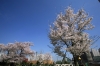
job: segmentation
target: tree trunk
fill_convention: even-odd
[[[66,60],[66,51],[63,57],[62,63],[65,64]]]
[[[73,55],[74,61],[74,66],[77,66],[77,62],[76,57],[77,56]]]

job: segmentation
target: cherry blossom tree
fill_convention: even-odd
[[[0,61],[2,61],[3,60],[5,56],[4,52],[6,51],[6,46],[4,44],[0,44]]]
[[[32,46],[32,43],[28,42],[16,42],[14,43],[8,43],[7,45],[1,44],[0,45],[0,51],[4,54],[1,55],[2,59],[7,61],[10,62],[21,62],[25,59],[27,58],[25,57],[29,55],[34,56],[34,52],[30,49],[30,46]]]
[[[41,63],[42,63],[46,64],[44,63],[50,64],[48,63],[52,61],[52,57],[50,53],[44,53],[46,54],[41,53],[37,55],[37,59],[36,60]]]
[[[52,62],[52,57],[50,53],[46,53],[45,55],[44,53],[44,62],[45,60],[48,65],[51,60]]]
[[[40,53],[42,54],[38,54],[37,57],[37,61],[40,61],[38,62],[43,63],[44,59],[44,54]]]
[[[69,6],[65,13],[65,15],[62,14],[62,13],[58,15],[57,19],[56,20],[53,24],[54,25],[50,25],[50,28],[49,37],[51,41],[51,43],[53,46],[53,48],[54,52],[61,56],[65,56],[63,55],[66,54],[67,51],[71,53],[73,55],[75,64],[76,66],[76,59],[75,61],[76,56],[81,56],[84,52],[88,53],[91,45],[92,45],[93,41],[90,37],[89,39],[89,34],[85,32],[85,30],[89,30],[95,27],[91,24],[92,17],[89,17],[87,13],[82,9],[81,9],[76,13],[74,13],[74,10],[70,7]]]

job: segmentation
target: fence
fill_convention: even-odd
[[[74,66],[71,64],[57,64],[54,66]]]

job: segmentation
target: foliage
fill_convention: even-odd
[[[36,65],[40,65],[41,64],[38,60],[36,64]]]
[[[62,61],[64,60],[60,61],[61,60],[57,61],[56,60],[56,64],[69,64],[69,62],[67,61]]]
[[[62,64],[62,61],[56,61],[56,64]]]

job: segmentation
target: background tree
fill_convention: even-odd
[[[44,54],[41,53],[37,55],[37,61],[41,63],[43,63],[44,59]]]
[[[4,58],[2,57],[6,57],[5,56],[4,52],[6,51],[6,46],[4,44],[0,44],[0,60],[1,62]]]
[[[32,43],[28,42],[16,42],[14,43],[9,43],[6,45],[2,44],[0,45],[0,49],[3,54],[1,55],[3,62],[5,60],[9,62],[21,62],[25,60],[28,55],[34,56],[34,52],[30,49],[30,46],[32,46]]]
[[[44,53],[46,54],[41,53],[37,55],[37,61],[41,63],[48,64],[52,62],[52,57],[50,53]]]
[[[89,17],[87,13],[82,9],[81,9],[75,14],[73,9],[71,7],[67,7],[69,8],[67,9],[65,15],[59,14],[56,20],[53,24],[53,26],[50,26],[49,39],[50,37],[51,43],[53,46],[54,53],[57,53],[58,55],[60,54],[64,54],[64,51],[65,51],[66,54],[67,50],[69,52],[73,55],[75,64],[76,66],[76,56],[80,56],[84,53],[82,52],[87,52],[88,54],[91,45],[93,41],[85,31],[85,30],[89,30],[93,28],[93,25],[91,23],[92,17]],[[64,50],[63,52],[64,47],[66,50]],[[62,55],[61,55],[61,56],[65,57]]]
[[[50,64],[52,61],[52,57],[50,53],[45,53],[44,56],[44,61],[48,64]]]

